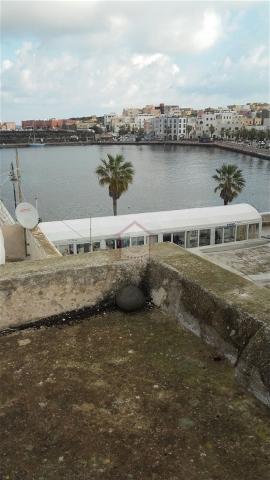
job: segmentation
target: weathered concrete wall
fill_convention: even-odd
[[[107,251],[71,257],[64,257],[0,266],[0,329],[24,324],[55,315],[87,307],[94,307],[104,302],[113,303],[115,294],[121,286],[130,283],[138,285],[142,282],[147,285],[154,304],[168,312],[184,326],[199,336],[206,342],[212,344],[234,364],[238,380],[259,399],[270,407],[270,299],[269,292],[265,287],[260,288],[243,278],[179,247],[169,244],[159,244],[148,251],[142,248],[144,255],[134,256],[125,251],[125,255],[120,255],[118,251],[111,252]]]
[[[36,228],[30,231],[26,231],[27,247],[27,253],[30,260],[38,260],[51,257],[62,257],[61,253],[57,250],[53,243],[48,240],[38,226]]]
[[[176,252],[172,249],[167,258],[152,260],[149,265],[147,278],[151,296],[154,304],[172,314],[183,326],[202,338],[205,342],[215,346],[218,351],[225,356],[235,365],[237,379],[259,399],[270,407],[270,298],[267,289],[259,288],[242,278],[202,259],[194,260],[194,256],[186,251]]]
[[[18,224],[4,224],[1,228],[3,233],[5,249],[6,261],[20,261],[25,259],[25,236],[23,227]]]
[[[61,257],[51,261],[28,262],[23,265],[6,265],[0,267],[0,329],[24,324],[66,312],[88,307],[93,307],[105,301],[112,301],[116,292],[121,286],[131,282],[137,285],[142,281],[145,270],[145,261],[112,262],[105,254],[96,257],[93,263],[91,255],[86,254],[76,258]]]

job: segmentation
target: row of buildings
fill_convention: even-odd
[[[204,136],[217,137],[227,137],[239,130],[243,128],[250,129],[252,128],[265,130],[270,127],[269,120],[269,104],[261,104],[231,105],[226,108],[210,108],[202,110],[196,110],[189,108],[182,108],[176,105],[168,105],[160,104],[159,107],[148,105],[141,109],[135,108],[124,109],[121,116],[113,113],[104,116],[104,125],[107,131],[117,134],[120,132],[142,133],[147,138],[178,140],[182,138],[196,138]]]
[[[177,105],[166,105],[162,103],[157,106],[153,105],[147,105],[141,108],[124,108],[122,114],[110,113],[99,117],[94,115],[79,118],[38,120],[23,120],[21,126],[22,130],[51,129],[93,130],[97,135],[105,138],[118,137],[123,138],[138,137],[147,139],[168,140],[178,140],[184,138],[199,138],[203,136],[218,137],[228,137],[243,128],[261,130],[266,130],[270,128],[269,120],[270,104],[264,103],[250,103],[243,105],[230,105],[225,108],[209,108],[202,110],[197,110],[190,108],[183,108]],[[17,127],[14,122],[7,122],[0,125],[1,130],[13,130]]]

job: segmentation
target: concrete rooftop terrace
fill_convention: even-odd
[[[0,338],[0,479],[15,480],[94,480],[98,479],[173,480],[243,480],[268,479],[270,470],[270,419],[269,415],[270,399],[270,303],[269,290],[172,244],[160,244],[150,248],[129,249],[5,265],[0,268],[0,328],[3,334]],[[154,305],[160,308],[131,315],[108,310],[97,316],[87,313],[89,308],[101,308],[105,304],[113,308],[115,292],[128,283],[144,286]],[[35,330],[30,323],[57,315],[61,322]],[[81,308],[86,319],[75,323],[69,321]],[[184,330],[182,326],[198,335],[201,339]],[[261,403],[248,393],[252,393]]]
[[[270,242],[268,241],[263,244],[251,245],[240,248],[233,248],[227,247],[226,249],[218,251],[218,248],[213,251],[209,250],[201,253],[215,263],[240,273],[256,283],[267,288],[270,288]]]
[[[233,370],[218,353],[195,336],[179,327],[169,314],[162,313],[160,309],[152,309],[135,314],[125,314],[115,311],[102,313],[79,322],[35,329],[30,328],[0,337],[0,443],[0,478],[11,480],[97,480],[241,480],[270,479],[270,431],[269,410],[235,384]]]

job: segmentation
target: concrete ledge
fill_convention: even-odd
[[[109,262],[106,256],[95,257],[85,254],[80,259],[68,258],[58,258],[52,261],[46,261],[28,262],[26,268],[18,266],[11,268],[1,268],[5,273],[0,280],[0,330],[29,323],[52,316],[58,315],[65,312],[94,307],[101,303],[113,303],[115,294],[120,287],[130,282],[137,285],[143,280],[146,262],[142,260],[137,262],[127,261]]]

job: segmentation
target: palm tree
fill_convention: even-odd
[[[215,127],[211,124],[209,128],[211,136],[212,139],[213,137],[213,135],[215,131]]]
[[[128,190],[128,186],[132,183],[134,174],[134,169],[132,163],[125,161],[123,155],[116,155],[114,158],[111,154],[107,154],[108,160],[101,160],[102,164],[97,167],[96,172],[99,179],[99,184],[102,186],[108,185],[109,193],[113,200],[113,211],[114,215],[117,215],[117,201],[124,192]]]
[[[223,200],[225,206],[229,203],[238,196],[238,195],[243,189],[245,185],[245,180],[242,175],[242,171],[234,165],[230,164],[223,164],[221,168],[216,170],[217,173],[212,178],[217,181],[218,184],[214,191],[216,192],[220,191],[220,196]]]

